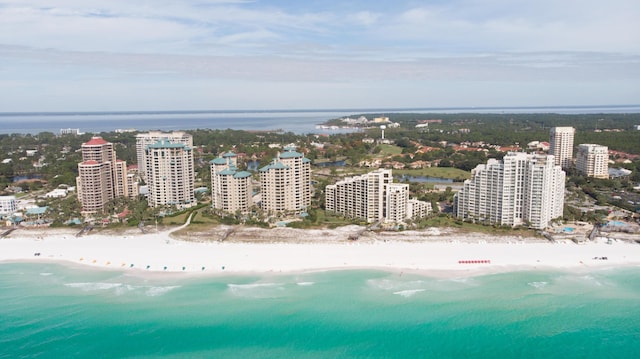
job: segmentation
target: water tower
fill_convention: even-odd
[[[384,129],[385,131],[386,127],[385,125],[381,125],[380,127],[381,131],[381,140],[384,140],[385,138],[384,133]]]

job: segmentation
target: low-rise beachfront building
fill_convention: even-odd
[[[454,199],[454,213],[458,218],[480,223],[512,226],[527,225],[532,228],[543,229],[549,226],[552,220],[562,216],[564,204],[565,174],[559,166],[555,165],[554,157],[550,155],[536,155],[517,152],[510,152],[501,160],[489,159],[486,164],[479,164],[472,172],[472,178],[465,181],[462,188],[456,195]]]
[[[432,213],[432,207],[431,203],[425,201],[421,201],[416,199],[409,199],[407,202],[407,216],[409,219],[416,220],[427,217],[428,215]]]
[[[581,174],[585,176],[605,179],[609,178],[608,169],[608,148],[609,147],[595,144],[579,144],[576,162],[576,170]]]
[[[270,214],[281,213],[301,213],[306,212],[311,203],[311,195],[310,160],[300,153],[296,151],[291,147],[287,147],[268,165],[260,169],[261,199],[261,205],[263,210]]]
[[[17,206],[17,201],[15,196],[0,196],[0,216],[3,216],[10,215],[17,211],[18,207]]]
[[[246,171],[239,171],[237,168],[237,154],[228,152],[210,162],[211,172],[211,186],[212,208],[231,213],[239,212],[242,213],[248,213],[253,205],[252,192],[252,185],[251,173]]]
[[[191,135],[182,131],[167,132],[155,131],[151,131],[146,133],[141,133],[136,135],[136,150],[139,174],[141,177],[146,178],[147,173],[146,168],[146,147],[155,143],[160,140],[165,140],[171,143],[181,143],[188,147],[193,148],[193,139]]]
[[[192,148],[182,143],[173,143],[168,140],[159,140],[155,143],[147,146],[145,150],[145,156],[146,162],[145,166],[148,189],[148,202],[150,207],[165,206],[174,206],[179,209],[191,207],[195,204],[194,183],[195,179],[193,155]]]
[[[362,175],[346,178],[334,184],[325,187],[325,210],[350,218],[364,219],[367,223],[381,222],[400,223],[408,219],[414,219],[423,218],[431,212],[431,205],[427,202],[409,199],[409,188],[407,184],[393,183],[392,169],[379,169]]]

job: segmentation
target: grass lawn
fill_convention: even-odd
[[[398,155],[402,153],[402,148],[398,146],[392,145],[382,144],[378,146],[381,150],[379,154],[387,156],[392,155]]]
[[[411,169],[393,170],[394,175],[422,176],[444,178],[462,181],[471,177],[471,173],[466,171],[455,168],[449,167],[429,167],[431,168],[417,169]]]

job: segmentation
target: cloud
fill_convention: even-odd
[[[230,104],[233,95],[244,101],[242,88],[273,89],[268,96],[296,98],[305,103],[322,102],[325,95],[336,103],[358,102],[361,106],[370,94],[372,103],[379,103],[386,91],[388,100],[404,105],[419,98],[414,92],[421,92],[447,103],[446,94],[454,96],[462,92],[471,106],[475,95],[478,102],[491,100],[490,91],[515,101],[514,89],[539,90],[567,99],[581,97],[580,83],[593,99],[597,82],[609,97],[638,98],[638,90],[629,84],[640,81],[640,23],[634,17],[640,10],[640,3],[633,0],[584,1],[570,0],[562,1],[462,0],[418,2],[409,0],[393,2],[328,0],[322,2],[194,1],[158,0],[151,3],[125,0],[60,0],[53,2],[41,0],[5,0],[0,3],[0,70],[4,81],[27,96],[40,93],[42,97],[66,93],[73,102],[75,93],[85,99],[94,94],[96,103],[109,94],[120,100],[142,98],[148,102],[154,88],[163,88],[166,97],[174,88],[187,89],[190,83],[204,91],[223,91]],[[221,85],[234,86],[234,91],[219,90]],[[3,95],[10,103],[13,95],[10,90]],[[115,89],[110,92],[99,93],[98,87]],[[560,94],[557,89],[570,89],[572,93]],[[253,93],[255,103],[264,94]]]

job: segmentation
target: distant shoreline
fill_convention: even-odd
[[[463,107],[401,108],[309,109],[288,110],[284,109],[264,110],[200,110],[146,111],[70,111],[0,112],[1,134],[37,134],[41,132],[49,132],[58,133],[61,128],[76,128],[85,133],[111,132],[121,129],[144,131],[154,130],[169,131],[205,129],[266,130],[281,128],[285,131],[299,134],[318,133],[336,133],[335,130],[316,129],[316,125],[341,117],[365,114],[419,113],[427,115],[432,114],[469,114],[473,113],[488,114],[528,114],[535,113],[544,114],[555,113],[565,115],[633,113],[640,113],[640,105],[593,105],[589,106],[577,106]]]

